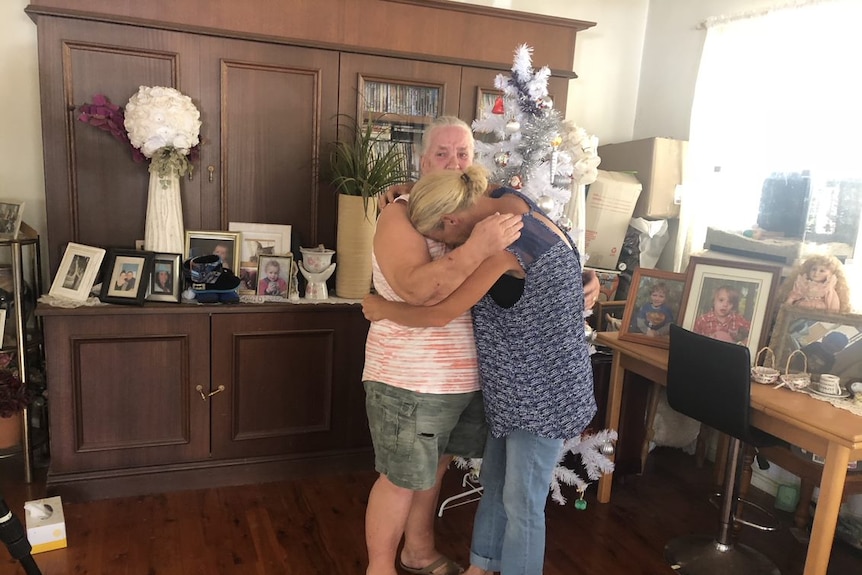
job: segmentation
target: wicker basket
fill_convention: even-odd
[[[779,386],[785,386],[795,391],[801,390],[807,387],[811,382],[811,377],[807,370],[807,358],[801,350],[795,350],[788,356],[785,368],[785,373],[779,377],[780,382]],[[803,368],[801,373],[789,373],[791,360],[796,354],[800,354],[803,359]]]
[[[755,364],[751,369],[751,381],[761,384],[774,384],[778,379],[780,375],[780,371],[775,368],[775,356],[773,351],[768,347],[764,347],[757,354],[755,360]],[[760,361],[763,353],[767,353],[766,358],[763,362],[763,365],[757,365]],[[769,362],[768,366],[765,364]]]

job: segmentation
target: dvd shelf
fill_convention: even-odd
[[[437,86],[427,86],[403,83],[365,80],[363,84],[364,120],[372,123],[372,129],[382,153],[392,147],[398,147],[404,159],[404,168],[411,179],[416,180],[419,176],[421,142],[426,126],[438,116],[441,104],[441,88]]]

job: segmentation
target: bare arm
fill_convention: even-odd
[[[395,202],[384,209],[378,219],[374,242],[375,255],[385,278],[394,291],[406,302],[416,305],[427,305],[440,302],[455,290],[490,255],[499,253],[520,236],[521,216],[506,214],[490,216],[477,224],[467,242],[438,260],[431,259],[423,236],[416,231],[407,217],[407,209],[403,202]]]
[[[466,279],[461,286],[443,301],[431,306],[414,306],[401,302],[394,302],[375,295],[366,296],[363,301],[363,312],[366,318],[372,321],[387,319],[409,327],[437,327],[445,325],[468,310],[484,296],[501,275],[509,271],[523,271],[517,260],[510,252],[502,251],[484,261],[475,272]]]

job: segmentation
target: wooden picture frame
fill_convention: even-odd
[[[670,325],[678,323],[681,315],[682,304],[686,291],[686,275],[657,269],[648,269],[637,267],[634,271],[619,332],[619,339],[657,347],[668,348]]]
[[[154,257],[153,252],[130,249],[111,249],[107,252],[105,270],[99,299],[103,302],[107,303],[131,305],[142,305],[149,286]]]
[[[218,253],[222,258],[223,266],[235,272],[240,269],[240,256],[241,232],[221,231],[187,230],[185,234],[185,259],[216,253],[224,249],[224,253]]]
[[[95,247],[71,242],[66,245],[63,257],[49,292],[50,296],[77,301],[87,301],[104,257],[107,250]]]
[[[25,202],[21,201],[0,200],[0,238],[7,239],[16,239],[21,225]]]
[[[288,299],[291,280],[291,272],[293,264],[293,257],[291,253],[283,256],[267,256],[259,258],[257,273],[257,283],[255,291],[256,295],[272,296],[276,296]],[[278,266],[276,278],[269,278],[269,271],[273,268],[273,262]]]
[[[625,312],[626,304],[626,300],[614,300],[604,301],[600,300],[595,303],[593,310],[593,315],[595,318],[596,331],[600,332],[607,331],[618,331],[618,329],[610,324],[609,319],[614,319],[622,321]]]
[[[149,301],[173,302],[180,303],[184,283],[184,278],[181,272],[181,255],[169,253],[154,253],[149,283],[145,299]]]
[[[765,344],[770,326],[771,312],[781,273],[780,266],[711,258],[691,257],[687,270],[686,291],[681,312],[683,316],[679,324],[683,328],[723,340],[745,345],[750,349],[752,360]],[[720,318],[713,312],[716,298],[727,301],[731,307],[732,316]]]
[[[278,256],[291,253],[291,225],[238,222],[229,222],[228,227],[229,231],[240,232],[241,236],[240,263],[238,268],[256,268],[259,255]]]
[[[799,350],[805,355],[804,359],[800,354],[796,354],[791,360],[789,368],[792,373],[806,371],[812,374],[812,379],[818,381],[821,374],[828,373],[836,375],[840,378],[840,385],[845,390],[853,381],[862,381],[862,314],[845,314],[790,305],[782,305],[778,311],[776,323],[768,344],[775,354],[776,368],[783,372],[788,368],[787,360],[793,352]]]

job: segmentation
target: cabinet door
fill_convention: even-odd
[[[147,28],[50,17],[39,17],[40,75],[47,217],[51,274],[56,273],[66,244],[71,241],[89,245],[133,247],[137,239],[143,239],[149,174],[147,164],[133,162],[130,146],[114,138],[110,133],[77,120],[77,108],[97,94],[105,95],[116,105],[123,107],[141,85],[175,87],[199,103],[198,36]],[[195,206],[200,204],[198,180],[182,182],[184,204]],[[195,230],[201,223],[193,210],[185,214],[185,225]]]
[[[357,306],[324,305],[293,306],[297,311],[219,314],[212,317],[213,391],[224,385],[224,390],[212,396],[212,458],[231,458],[343,452],[370,447],[361,377],[368,324]]]
[[[93,314],[91,308],[67,315],[50,315],[43,318],[47,352],[51,447],[51,475],[88,471],[110,474],[110,470],[203,460],[209,458],[209,402],[202,399],[196,387],[209,391],[209,320],[205,314],[182,314],[173,309],[166,313],[118,313],[112,308],[113,313]]]
[[[321,156],[336,136],[334,117],[337,110],[338,78],[338,52],[265,43],[215,38],[202,39],[201,69],[203,97],[208,103],[202,130],[205,143],[201,157],[202,187],[201,204],[197,206],[204,229],[228,229],[229,222],[291,224],[295,245],[335,245],[335,195],[320,178]]]

